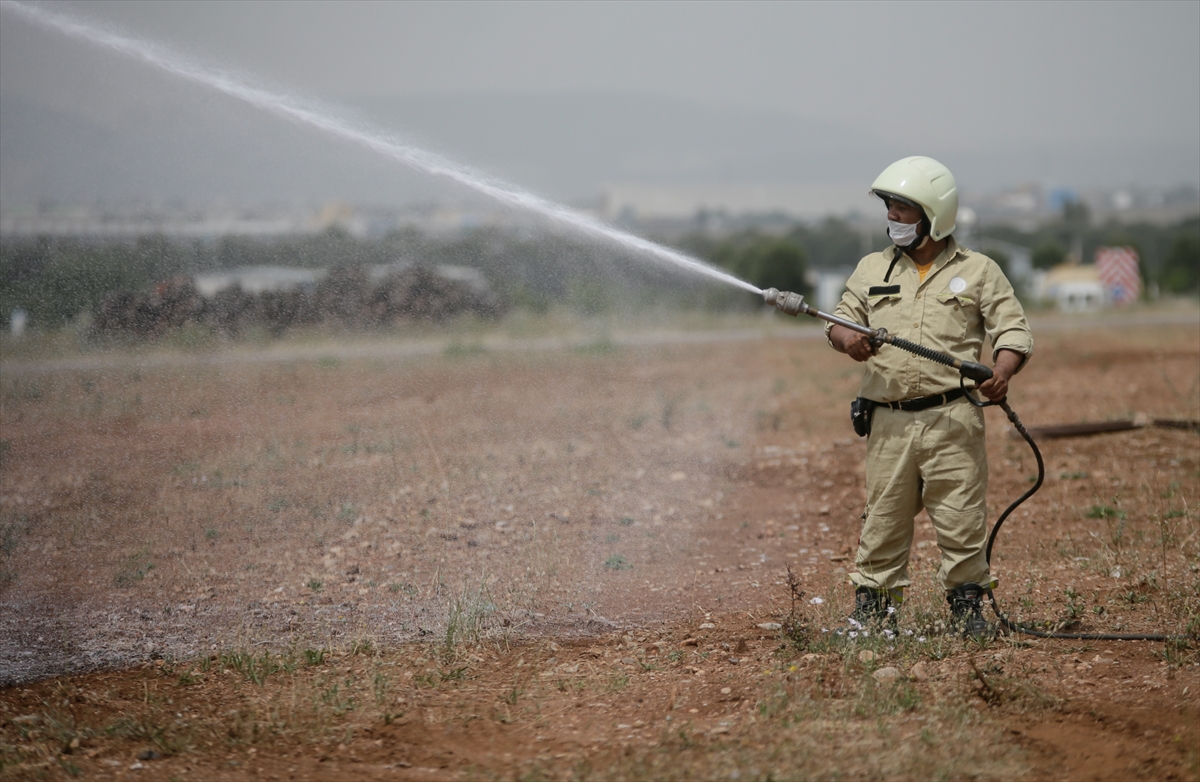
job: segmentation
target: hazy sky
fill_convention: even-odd
[[[194,53],[324,95],[380,95],[471,91],[614,90],[686,97],[718,105],[775,108],[847,124],[879,126],[894,122],[910,140],[934,146],[1034,137],[1200,141],[1200,2],[809,3],[459,2],[403,3],[363,2],[103,2],[61,3],[75,12],[191,49]]]
[[[995,168],[1036,180],[1038,166],[1020,157],[1027,146],[1038,159],[1091,150],[1085,169],[1101,182],[1106,165],[1119,170],[1114,179],[1129,179],[1143,165],[1150,184],[1200,183],[1200,131],[1200,2],[813,3],[422,2],[103,2],[42,3],[179,49],[204,62],[221,64],[330,100],[482,93],[631,93],[692,101],[717,110],[753,109],[813,120],[861,133],[887,147],[951,158],[957,155],[1001,158]],[[4,14],[4,46],[11,50],[0,71],[0,87],[7,96],[44,97],[61,90],[62,72],[51,67],[16,67],[32,56],[17,51],[42,34]]]

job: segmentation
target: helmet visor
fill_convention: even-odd
[[[886,191],[873,189],[868,192],[873,196],[882,201],[887,206],[891,200],[919,210],[924,214],[924,208],[916,202],[910,199],[900,195]]]

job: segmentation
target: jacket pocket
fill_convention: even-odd
[[[869,295],[867,299],[868,306],[871,311],[875,311],[878,309],[882,309],[896,305],[901,299],[901,295],[898,291],[879,294]]]
[[[941,315],[948,331],[956,331],[961,335],[966,333],[972,321],[976,307],[975,301],[971,298],[963,295],[950,292],[938,293],[936,299],[940,306]]]
[[[895,333],[902,323],[909,319],[900,317],[903,310],[901,293],[888,293],[868,296],[867,305],[869,321],[868,325],[874,328],[885,328],[890,332]]]
[[[943,304],[952,305],[960,307],[972,307],[976,304],[973,299],[962,294],[958,294],[950,292],[945,292],[937,294],[937,300]]]

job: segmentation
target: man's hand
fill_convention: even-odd
[[[978,390],[989,400],[995,402],[1002,400],[1007,396],[1009,380],[1021,366],[1024,356],[1012,350],[1002,349],[998,352],[993,371],[993,377],[978,386]]]
[[[878,354],[878,349],[871,344],[868,336],[839,325],[834,324],[830,332],[830,340],[835,349],[848,355],[856,361],[863,362]]]

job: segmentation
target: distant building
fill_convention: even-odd
[[[855,269],[851,265],[842,267],[831,267],[807,270],[806,279],[813,291],[813,302],[819,310],[832,313],[840,301],[845,290],[846,283]]]
[[[195,275],[196,290],[202,295],[210,298],[220,291],[237,286],[247,293],[258,294],[268,291],[288,290],[299,287],[313,285],[326,274],[326,269],[306,269],[271,266],[240,267],[220,272]]]
[[[283,291],[314,286],[327,275],[328,270],[324,268],[297,268],[273,266],[254,266],[196,275],[195,280],[196,289],[203,296],[210,298],[219,292],[236,286],[248,294],[258,294],[268,291]],[[487,294],[491,288],[485,276],[477,268],[449,265],[439,265],[432,268],[432,273],[445,280],[461,283],[477,295]],[[405,262],[391,264],[374,265],[368,268],[368,277],[376,283],[392,274],[401,273],[413,265]]]
[[[1065,312],[1081,312],[1098,310],[1106,305],[1106,292],[1096,266],[1079,264],[1061,264],[1049,270],[1036,273],[1034,277],[1033,295],[1040,300],[1056,303],[1057,308]]]
[[[16,308],[11,311],[9,321],[12,338],[20,338],[23,334],[27,324],[28,316],[26,311],[22,308]]]

